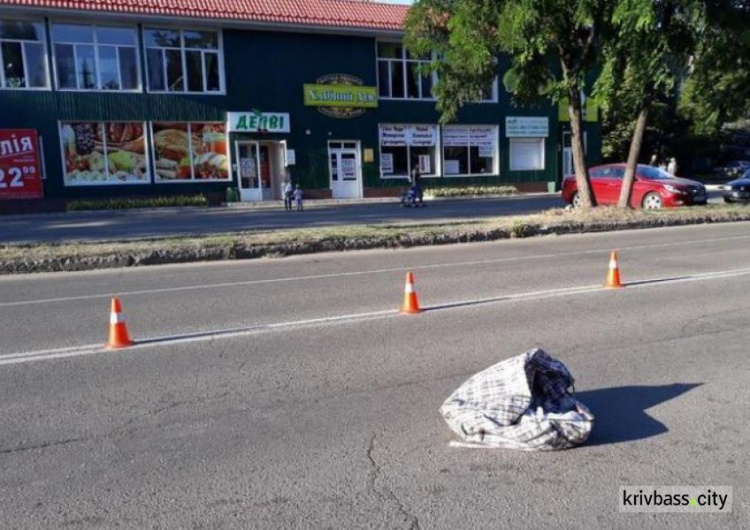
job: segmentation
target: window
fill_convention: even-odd
[[[435,78],[434,73],[428,73],[427,67],[431,64],[429,58],[420,58],[412,56],[400,43],[377,42],[379,93],[380,97],[396,99],[422,99],[433,100],[432,89]]]
[[[0,20],[0,88],[22,89],[49,88],[46,54],[44,23],[40,22],[5,20]]]
[[[137,44],[136,29],[131,27],[98,26],[56,23],[52,25],[52,37],[57,86],[61,90],[92,90],[137,91],[140,86],[140,74]]]
[[[498,126],[444,126],[443,131],[443,167],[445,176],[484,175],[498,174],[499,170],[498,143]]]
[[[156,92],[223,93],[223,81],[221,73],[221,34],[216,31],[179,30],[165,29],[144,29],[144,38],[146,51],[148,82],[148,91]]]
[[[520,171],[545,170],[545,138],[510,138],[510,171]]]
[[[145,151],[144,123],[138,122],[61,122],[60,133],[64,170],[64,182],[66,186],[121,184],[144,184],[151,183]]]
[[[188,182],[196,180],[229,180],[228,171],[226,125],[220,122],[198,123],[153,123],[152,124],[152,150],[157,182]]]
[[[392,124],[380,126],[380,156],[381,178],[408,178],[413,167],[418,164],[423,177],[428,176],[437,176],[438,172],[436,165],[437,160],[438,130],[437,125],[410,125]]]

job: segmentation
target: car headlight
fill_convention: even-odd
[[[673,193],[684,194],[685,192],[686,191],[668,184],[663,187],[668,191]]]

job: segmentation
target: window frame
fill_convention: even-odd
[[[65,19],[51,20],[49,22],[49,40],[51,47],[51,58],[55,90],[62,92],[103,93],[142,93],[144,88],[143,81],[142,62],[140,42],[140,26],[120,23],[91,23],[83,21]],[[131,47],[130,45],[116,44],[100,44],[98,41],[97,28],[121,28],[134,30],[135,41],[132,47],[135,51],[136,68],[138,79],[138,86],[133,89],[101,89],[101,72],[99,56],[99,47]],[[56,44],[74,46],[74,61],[77,66],[77,55],[75,51],[75,46],[84,45],[89,45],[93,47],[95,64],[97,69],[96,76],[97,88],[93,89],[79,88],[67,88],[59,86],[58,69],[56,54]],[[57,25],[69,25],[86,26],[92,28],[92,43],[74,42],[55,42],[52,29]],[[122,87],[122,74],[119,63],[119,50],[117,54],[118,68],[118,80]],[[78,71],[75,67],[76,85]]]
[[[499,126],[495,124],[459,124],[455,125],[445,125],[441,127],[441,137],[444,143],[445,133],[445,129],[466,129],[470,131],[473,128],[486,127],[493,128],[495,133],[494,138],[493,161],[493,170],[489,173],[471,173],[443,174],[444,178],[490,177],[496,177],[500,175],[500,165]],[[467,169],[471,169],[471,147],[480,147],[471,145],[470,133],[467,138],[467,144],[464,146],[447,146],[450,147],[465,147],[468,149],[467,154]],[[441,145],[441,158],[442,168],[445,168],[445,146],[443,142]]]
[[[387,122],[383,123],[378,123],[378,168],[380,180],[410,180],[412,167],[411,162],[411,147],[428,147],[426,146],[413,146],[409,145],[399,146],[385,146],[388,147],[404,147],[407,151],[407,174],[393,174],[385,175],[382,171],[382,162],[383,148],[381,136],[381,127],[386,126],[401,126],[406,127],[423,126],[430,126],[435,128],[436,137],[434,146],[430,146],[435,149],[434,166],[431,173],[427,174],[421,174],[420,178],[424,179],[441,178],[442,164],[442,159],[439,151],[441,148],[441,134],[442,130],[439,124],[427,123],[402,123]]]
[[[48,28],[46,18],[36,19],[38,18],[16,17],[9,16],[8,18],[3,17],[3,20],[33,23],[40,23],[42,26],[42,38],[38,41],[34,41],[18,39],[12,39],[0,38],[0,90],[19,90],[42,91],[51,91],[53,86],[50,68],[50,57],[47,32]],[[42,44],[44,59],[44,72],[46,80],[46,86],[42,87],[13,87],[5,86],[6,81],[4,69],[4,65],[2,62],[2,53],[1,42],[12,42],[21,44],[21,49],[24,65],[24,75],[26,75],[26,52],[24,44],[26,42]]]
[[[223,32],[222,28],[218,28],[201,26],[177,27],[170,25],[145,25],[141,26],[141,44],[143,49],[145,70],[145,81],[144,88],[146,93],[155,94],[182,95],[197,95],[226,96],[227,92],[225,69]],[[159,50],[176,50],[180,52],[184,91],[170,91],[167,87],[163,90],[151,90],[150,85],[150,71],[148,63],[148,53],[150,49]],[[203,32],[213,32],[217,34],[217,47],[215,51],[218,56],[218,72],[220,91],[206,91],[207,82],[207,75],[205,65],[205,52],[210,50],[202,48],[189,48],[185,46],[185,33],[190,31]],[[203,91],[188,91],[187,66],[186,51],[201,52]],[[180,37],[180,47],[159,47],[149,46],[146,41],[146,32],[160,29],[178,32]],[[166,61],[162,60],[162,70],[165,82],[168,82],[167,66]]]
[[[547,137],[509,137],[509,171],[516,171],[520,172],[529,171],[546,171],[546,145]],[[514,159],[513,154],[513,145],[516,141],[529,143],[535,141],[541,144],[541,168],[521,169],[514,169],[513,164]]]
[[[424,76],[420,75],[419,92],[421,97],[408,97],[408,77],[407,64],[410,63],[419,65],[423,63],[430,64],[434,59],[434,55],[429,59],[422,59],[408,58],[406,48],[402,41],[394,40],[383,40],[375,39],[375,53],[376,63],[375,67],[378,92],[378,98],[382,100],[403,101],[418,101],[435,102],[436,98],[431,94],[432,90],[437,82],[437,72],[430,72],[429,76],[431,84],[430,94],[427,98],[422,95]],[[391,82],[393,63],[401,64],[403,97],[392,97]],[[401,48],[401,56],[397,58],[379,57],[378,44],[387,44],[396,45]],[[388,90],[389,96],[383,96],[379,93],[381,88],[380,69],[380,63],[387,63],[389,76],[388,81]]]

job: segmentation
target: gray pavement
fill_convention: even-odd
[[[68,240],[104,240],[221,233],[255,230],[273,230],[289,228],[403,222],[415,222],[481,218],[530,213],[564,205],[557,194],[538,194],[527,196],[493,198],[428,201],[425,208],[402,208],[396,198],[386,202],[378,201],[315,204],[311,200],[304,212],[285,212],[281,203],[274,203],[270,208],[236,207],[159,209],[119,211],[73,212],[64,214],[15,216],[1,219],[0,228],[0,242],[56,242]]]
[[[0,279],[0,518],[8,528],[542,528],[747,528],[750,524],[746,506],[750,445],[748,371],[745,324],[750,319],[747,223],[739,223],[392,251],[362,252],[247,262],[162,267]],[[437,412],[440,403],[472,373],[537,345],[564,361],[575,375],[579,397],[598,415],[594,435],[584,447],[560,453],[536,454],[448,447],[452,436]],[[734,512],[720,515],[618,514],[616,505],[619,485],[682,485],[734,486]],[[9,355],[103,342],[106,333],[108,295],[121,293],[127,322],[136,339],[266,325],[244,333],[153,345],[129,350],[50,359]],[[414,269],[421,303],[431,309],[418,316],[397,315],[406,268]],[[610,249],[620,248],[623,291],[595,289],[604,279]]]

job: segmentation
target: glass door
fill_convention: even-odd
[[[357,198],[361,197],[361,171],[359,147],[357,142],[329,142],[329,164],[331,179],[331,188],[333,198]]]
[[[261,182],[260,173],[261,166],[260,161],[260,150],[257,142],[236,141],[236,158],[238,162],[238,177],[240,198],[244,201],[262,200]]]

